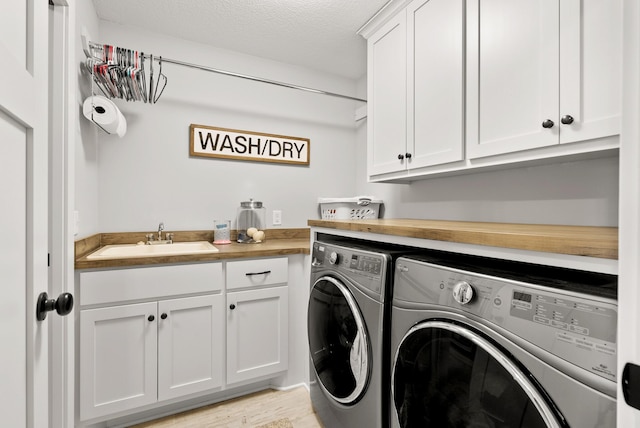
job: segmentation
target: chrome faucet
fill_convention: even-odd
[[[164,229],[164,223],[162,222],[158,224],[157,240],[152,232],[146,235],[147,240],[146,245],[169,244],[173,244],[173,233],[165,233],[165,240],[162,236],[162,232]]]
[[[160,222],[158,228],[158,241],[161,241],[162,239],[162,232],[164,229],[164,223],[162,222]]]

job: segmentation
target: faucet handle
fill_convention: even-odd
[[[153,233],[149,233],[145,235],[146,238],[148,242],[154,240],[154,235]]]
[[[173,241],[173,239],[174,233],[167,233],[165,234],[166,240]]]

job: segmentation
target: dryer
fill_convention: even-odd
[[[392,382],[391,405],[391,427],[532,428],[545,427],[614,428],[616,421],[616,370],[617,276],[471,256],[431,254],[422,256],[404,257],[397,259],[391,321]]]
[[[351,428],[356,427],[383,428],[388,426],[388,396],[390,375],[388,314],[390,310],[393,261],[403,250],[374,243],[324,236],[314,242],[312,250],[311,285],[308,307],[308,335],[310,359],[310,394],[313,407],[324,425],[329,428]]]

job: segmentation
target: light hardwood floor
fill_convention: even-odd
[[[267,390],[170,416],[137,425],[133,428],[203,428],[207,427],[226,428],[250,428],[267,426],[269,428],[324,428],[312,409],[308,391],[303,386],[294,389],[285,391]],[[287,418],[290,424],[277,424],[273,423]]]

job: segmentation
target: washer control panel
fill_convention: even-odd
[[[490,275],[474,273],[467,270],[441,266],[401,257],[397,260],[393,300],[394,306],[406,305],[413,308],[422,305],[428,308],[467,314],[469,318],[486,325],[494,325],[506,330],[540,348],[607,379],[615,381],[616,369],[617,302],[614,300],[512,280]]]
[[[382,289],[384,280],[386,274],[389,257],[384,254],[372,252],[320,242],[314,242],[312,256],[312,269],[318,270],[327,268],[343,274],[354,280],[359,284],[372,291],[380,293]]]

